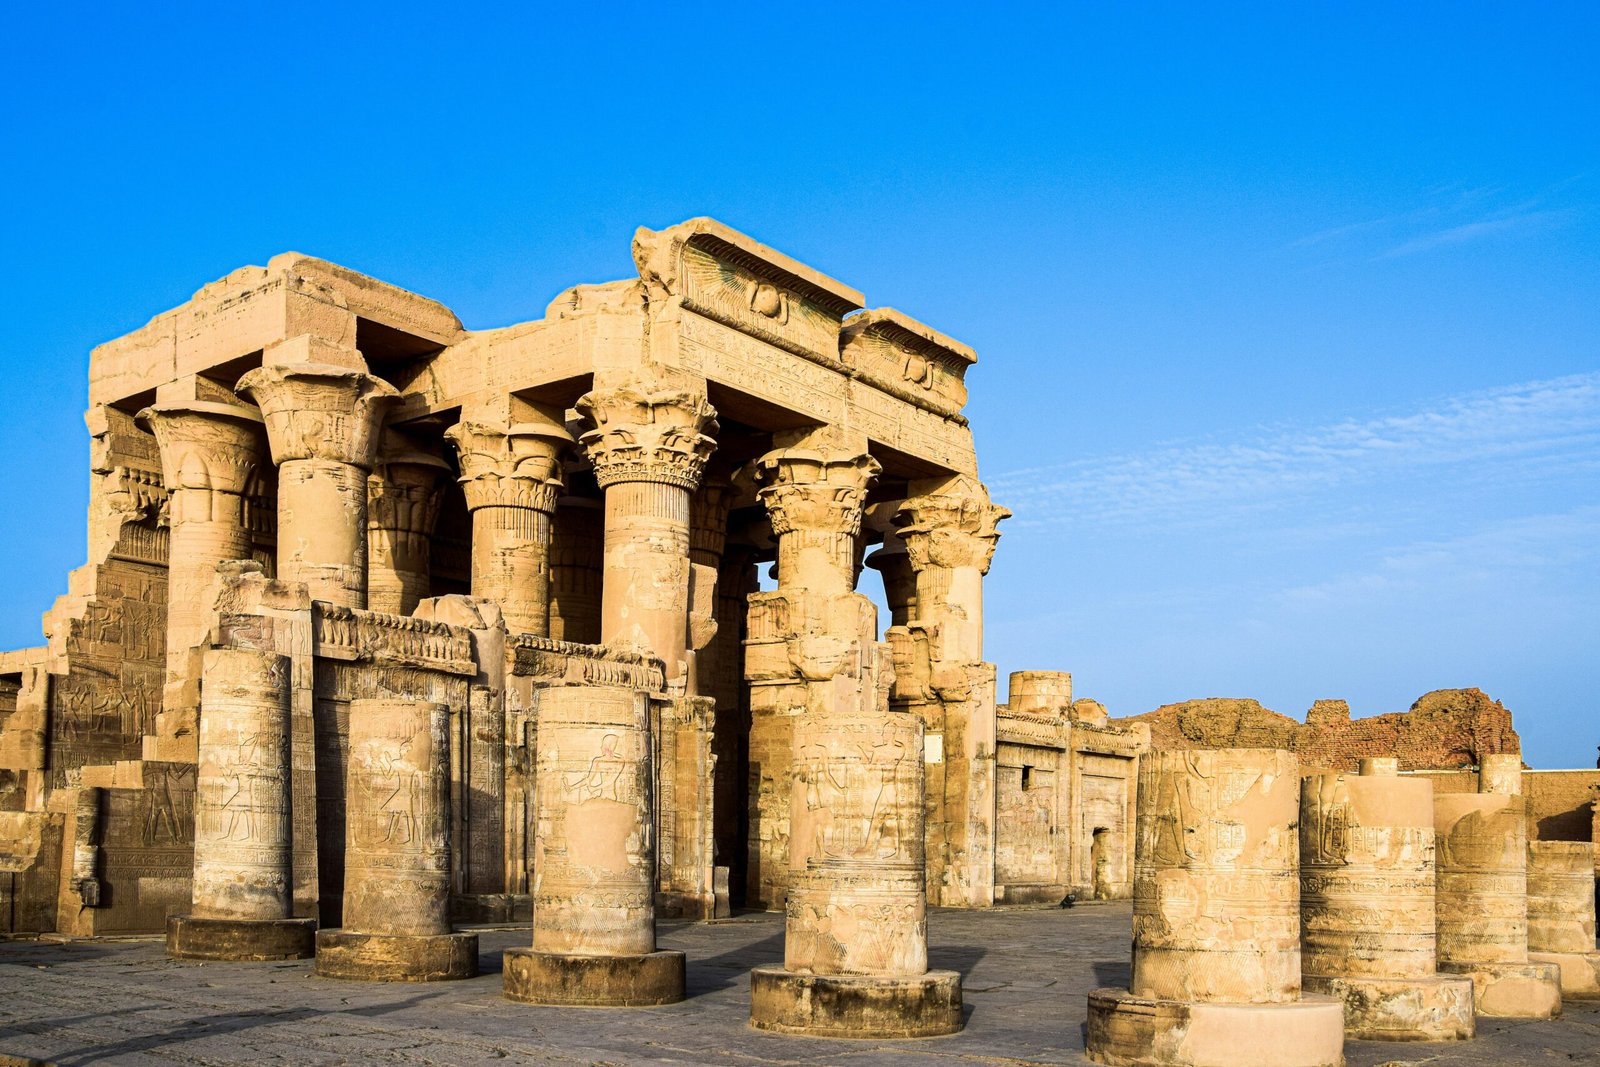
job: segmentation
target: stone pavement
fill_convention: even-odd
[[[1130,912],[1126,903],[1071,908],[1001,908],[986,912],[933,911],[929,923],[931,964],[965,974],[968,1026],[961,1035],[918,1042],[800,1040],[760,1033],[748,1028],[748,970],[782,958],[782,917],[760,913],[711,924],[662,924],[660,944],[689,953],[689,999],[679,1005],[640,1010],[540,1008],[513,1004],[500,998],[500,951],[529,940],[525,929],[482,928],[482,975],[475,980],[427,985],[368,985],[313,977],[309,961],[250,964],[169,963],[158,939],[60,943],[24,940],[0,945],[0,1063],[276,1065],[393,1064],[449,1067],[510,1062],[591,1065],[671,1064],[754,1065],[992,1065],[1081,1064],[1086,992],[1095,986],[1127,984]],[[1600,1002],[1572,1002],[1558,1022],[1480,1020],[1478,1040],[1454,1045],[1352,1043],[1346,1046],[1350,1067],[1479,1065],[1600,1064]]]

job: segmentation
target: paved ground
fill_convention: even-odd
[[[1000,909],[984,913],[937,911],[929,919],[932,965],[963,971],[969,1024],[961,1035],[919,1042],[856,1042],[794,1039],[758,1033],[747,1026],[749,968],[781,960],[782,923],[776,915],[750,915],[715,924],[662,926],[661,946],[688,952],[690,997],[681,1005],[641,1010],[540,1008],[510,1003],[500,998],[499,952],[528,939],[524,930],[484,929],[481,941],[484,975],[471,981],[418,986],[349,983],[313,977],[309,963],[197,965],[168,962],[157,939],[86,943],[12,942],[0,947],[0,1063],[275,1065],[393,1064],[449,1067],[510,1062],[591,1065],[673,1064],[746,1065],[972,1065],[1080,1064],[1086,992],[1097,985],[1126,985],[1129,908],[1115,903],[1071,909]],[[1349,1044],[1350,1066],[1600,1064],[1600,1003],[1574,1004],[1563,1019],[1549,1024],[1482,1020],[1478,1040],[1457,1045]]]

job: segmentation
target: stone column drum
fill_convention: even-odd
[[[1532,963],[1528,957],[1526,807],[1520,791],[1520,755],[1506,754],[1483,756],[1479,793],[1439,794],[1434,799],[1436,842],[1436,923],[1440,972],[1470,976],[1474,984],[1475,1010],[1479,1015],[1526,1018],[1550,1018],[1560,1013],[1559,969],[1553,964]]]
[[[1595,848],[1593,842],[1534,841],[1529,843],[1528,888],[1528,944],[1530,961],[1558,965],[1563,997],[1600,999],[1600,952],[1596,951]]]
[[[312,598],[360,610],[367,607],[368,476],[373,466],[383,418],[399,397],[396,389],[380,379],[351,368],[329,364],[306,363],[263,366],[242,376],[236,388],[259,404],[265,423],[273,460],[278,466],[277,579],[306,584]]]
[[[532,873],[534,908],[532,948],[509,949],[504,955],[503,988],[506,997],[523,1003],[631,1007],[673,1003],[685,996],[685,958],[682,952],[657,950],[655,940],[655,860],[651,754],[647,693],[619,687],[548,687],[537,692],[536,827]]]
[[[790,838],[791,879],[786,903],[785,965],[757,967],[751,973],[751,1023],[758,1028],[796,1034],[859,1038],[927,1037],[958,1032],[962,1025],[961,977],[956,971],[928,970],[925,917],[923,723],[908,713],[866,711],[803,720],[796,726]]]
[[[343,929],[318,932],[316,971],[321,976],[376,981],[430,981],[469,978],[477,975],[477,934],[452,932],[450,904],[449,710],[444,704],[410,700],[353,700],[350,705],[345,825],[346,833]]]
[[[1268,748],[1154,752],[1141,759],[1138,788],[1131,989],[1097,989],[1088,995],[1087,1057],[1112,1065],[1183,1065],[1187,1067],[1336,1067],[1343,1064],[1343,1006],[1331,996],[1301,993],[1297,823],[1300,795],[1297,760],[1290,752]]]
[[[232,648],[206,651],[203,661],[203,685],[196,786],[194,866],[191,913],[167,920],[167,953],[174,958],[217,960],[264,960],[306,958],[313,954],[316,920],[292,918],[291,827],[289,768],[290,661],[287,657],[268,652]]]
[[[1305,777],[1301,782],[1300,861],[1303,990],[1336,996],[1344,1003],[1346,1035],[1367,1040],[1450,1040],[1474,1036],[1473,988],[1469,978],[1437,975],[1434,874],[1433,784],[1425,778],[1398,778],[1398,760],[1389,757],[1361,759],[1361,776],[1338,772]]]

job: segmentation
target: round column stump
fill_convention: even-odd
[[[170,958],[215,961],[265,961],[309,958],[314,955],[317,920],[308,918],[264,919],[223,919],[192,916],[172,916],[167,920],[166,951]]]
[[[923,1038],[958,1033],[964,1024],[961,976],[955,971],[931,970],[915,976],[860,976],[804,974],[773,965],[754,968],[751,972],[751,1024],[759,1029],[795,1035],[862,1039]]]
[[[640,955],[579,955],[537,951],[531,948],[514,948],[504,952],[503,991],[506,998],[522,1003],[546,1005],[612,1007],[645,1007],[676,1003],[685,997],[685,953],[661,950]]]

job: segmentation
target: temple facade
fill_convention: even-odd
[[[634,237],[635,278],[563,291],[538,321],[471,332],[443,305],[327,262],[292,253],[236,271],[92,355],[87,422],[93,440],[88,561],[44,619],[42,646],[0,654],[0,883],[9,929],[85,935],[156,930],[195,901],[196,829],[208,848],[287,850],[291,914],[339,927],[347,898],[346,818],[355,801],[388,848],[447,818],[449,899],[456,917],[507,918],[528,912],[534,897],[539,705],[551,688],[634,692],[645,710],[657,914],[707,918],[737,906],[779,909],[841,827],[815,828],[807,811],[823,785],[866,819],[864,848],[921,857],[916,872],[931,905],[985,907],[1012,881],[995,817],[1011,793],[998,762],[995,668],[983,659],[983,584],[1006,512],[986,495],[963,406],[973,350],[890,308],[865,310],[862,294],[715,221],[701,218]],[[447,739],[424,750],[447,763],[448,803],[440,808],[415,755],[370,755],[351,778],[351,717],[388,701],[442,707]],[[921,766],[923,809],[916,820],[879,824],[884,752],[840,753],[837,741],[879,712],[917,720],[921,750],[892,753]],[[240,696],[207,670],[226,650],[256,653],[246,672],[270,693]],[[201,708],[214,702],[245,717],[202,755]],[[282,744],[249,729],[251,702],[288,709]],[[1037,880],[1040,886],[1096,885],[1081,857]],[[889,620],[857,588],[866,567],[880,573]],[[1114,801],[1125,880],[1130,792]],[[599,734],[594,781],[617,755],[617,734]],[[1072,718],[1075,732],[1107,732],[1101,719]],[[1132,750],[1119,741],[1095,758],[1126,761]]]

